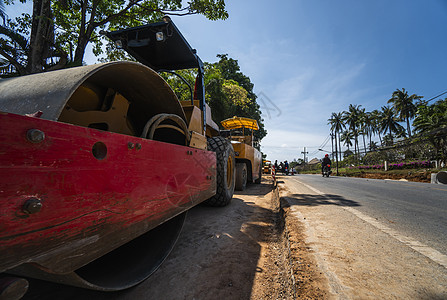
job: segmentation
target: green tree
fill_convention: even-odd
[[[27,39],[20,32],[16,31],[14,27],[11,27],[9,21],[4,25],[0,25],[0,55],[4,57],[4,59],[0,59],[0,63],[1,73],[8,75],[13,75],[16,73],[20,75],[26,74],[27,72],[23,65],[26,65],[26,54],[29,50],[29,44]]]
[[[343,122],[343,115],[341,112],[337,113],[333,112],[330,119],[328,119],[329,123],[331,126],[331,131],[335,132],[335,137],[336,153],[337,153],[339,157],[339,161],[341,161],[341,144],[340,135],[345,126]],[[337,140],[338,142],[338,148],[337,145]]]
[[[348,130],[344,131],[343,132],[341,135],[341,140],[348,149],[348,152],[349,150],[352,154],[352,151],[350,151],[350,147],[352,147],[353,146],[352,141],[353,138],[354,140],[354,136],[352,132]]]
[[[182,70],[177,70],[174,74],[166,72],[162,72],[161,75],[169,84],[170,86],[176,94],[179,100],[191,100],[192,95],[191,91],[195,91],[194,90],[195,79],[197,75],[197,71],[194,69],[186,69]],[[180,76],[188,82],[188,84],[186,84],[181,80],[179,76]]]
[[[220,70],[213,64],[206,63],[205,72],[205,82],[206,100],[212,110],[213,114],[213,118],[219,125],[222,120],[227,118],[228,113],[231,109],[231,103],[225,92],[223,88],[224,84],[227,81],[223,77]]]
[[[371,145],[373,141],[372,142],[372,137],[377,131],[375,125],[374,116],[372,112],[366,112],[363,121],[363,127],[369,140],[369,145]],[[371,147],[369,147],[369,150],[372,151]],[[374,146],[375,144],[377,149],[377,145],[375,142],[374,144]]]
[[[380,111],[378,110],[373,110],[370,114],[370,119],[372,124],[371,129],[371,133],[376,134],[377,132],[379,139],[380,143],[382,143],[382,139],[380,134],[381,132],[380,126],[382,115]]]
[[[248,97],[248,92],[234,80],[225,80],[222,87],[224,93],[228,99],[231,104],[229,111],[226,113],[226,117],[237,116],[243,116],[249,111],[250,107],[250,100]]]
[[[5,7],[3,1],[4,0],[0,0],[0,18],[4,19],[3,20],[3,24],[4,23],[7,16],[5,11]]]
[[[345,122],[349,129],[352,133],[354,137],[354,151],[357,158],[358,156],[358,152],[359,146],[358,141],[358,137],[360,133],[360,132],[359,128],[361,119],[360,121],[361,108],[360,110],[361,105],[356,105],[350,104],[348,110],[343,113],[344,115],[343,121]]]
[[[369,146],[370,151],[373,151],[377,150],[378,146],[376,142],[374,141],[370,141]]]
[[[343,155],[344,159],[346,159],[348,157],[352,157],[352,158],[354,157],[354,153],[350,150],[349,149],[345,151]]]
[[[383,138],[383,142],[385,146],[393,146],[394,142],[393,139],[393,135],[389,133],[387,134],[385,134]]]
[[[403,87],[402,90],[397,89],[397,90],[393,92],[391,99],[388,100],[388,103],[393,105],[393,109],[398,116],[398,121],[406,121],[407,127],[407,132],[409,137],[411,138],[410,119],[414,118],[416,110],[416,106],[414,101],[424,97],[413,94],[410,97],[407,92]]]
[[[445,163],[447,163],[447,97],[446,99],[438,101],[431,105],[427,105],[427,103],[421,103],[418,107],[413,124],[415,132],[423,138],[427,138],[434,147],[438,157]]]
[[[369,129],[367,125],[368,121],[368,115],[364,107],[363,109],[359,109],[359,133],[360,135],[361,133],[364,146],[364,152],[365,156],[367,152],[365,137],[369,135]]]
[[[303,167],[305,164],[303,159],[301,158],[297,158],[299,159],[295,159],[291,162],[290,163],[289,167],[292,168],[299,167]]]
[[[2,34],[3,30],[6,25],[5,21],[6,21],[7,16],[5,10],[5,8],[3,0],[0,0],[0,17],[3,21],[3,26],[0,26],[0,34]],[[1,74],[9,71],[8,69],[9,65],[8,61],[4,58],[1,58],[0,56],[0,77],[1,75]],[[2,38],[0,38],[0,46],[2,42]],[[1,55],[1,51],[0,53]]]
[[[413,124],[415,131],[420,134],[432,131],[439,128],[443,128],[447,126],[447,97],[446,99],[438,101],[431,105],[423,104],[419,105],[416,114]]]
[[[257,120],[260,130],[254,132],[254,136],[260,141],[267,133],[264,126],[259,106],[256,102],[256,95],[252,92],[253,85],[248,77],[241,72],[236,60],[230,58],[226,55],[221,57],[220,61],[215,63],[204,63],[205,69],[205,98],[212,111],[213,120],[218,124],[223,120],[235,116],[251,118]],[[179,99],[183,100],[187,100],[191,99],[191,93],[187,85],[177,76],[163,72],[164,77],[173,89]],[[194,87],[196,71],[192,70],[181,70],[177,72],[180,75],[188,82],[190,86]],[[231,63],[231,68],[227,67],[230,65],[228,62],[232,62]],[[242,82],[242,86],[236,79]]]
[[[226,81],[223,86],[224,93],[231,97],[229,103],[230,107],[225,113],[224,119],[232,117],[236,115],[240,117],[248,117],[257,120],[260,129],[253,134],[259,140],[266,136],[267,132],[265,129],[261,115],[260,107],[256,102],[257,97],[253,90],[254,86],[249,77],[245,75],[240,71],[240,67],[237,60],[228,57],[228,54],[220,54],[216,56],[219,58],[218,62],[213,64],[215,68],[219,70],[221,75]],[[248,92],[245,99],[245,95],[240,99],[232,97],[237,88],[233,85],[236,83]],[[235,105],[235,109],[231,107]],[[218,119],[219,122],[222,121]],[[230,92],[234,93],[230,94]]]
[[[54,16],[51,9],[51,0],[33,0],[33,12],[32,16],[26,13],[24,13],[13,21],[8,19],[1,29],[3,34],[0,38],[0,54],[3,58],[3,65],[6,76],[23,75],[56,69],[64,66],[67,62],[66,57],[66,53],[55,43]],[[14,0],[7,0],[5,4],[13,4]],[[26,43],[22,42],[23,39]]]
[[[20,64],[29,73],[36,73],[46,70],[46,64],[49,58],[56,58],[57,60],[51,67],[58,65],[59,68],[65,67],[67,63],[74,65],[81,65],[84,59],[85,49],[89,43],[93,43],[93,51],[96,56],[103,54],[102,47],[105,39],[100,34],[100,30],[112,30],[141,25],[160,19],[164,15],[180,15],[201,14],[212,20],[225,19],[229,16],[225,9],[224,0],[192,0],[188,2],[186,7],[182,6],[183,2],[179,0],[136,0],[132,1],[114,0],[105,1],[93,0],[54,1],[48,0],[33,0],[33,16],[24,15],[16,21],[22,32],[28,31],[29,35],[30,45],[26,54],[27,58],[26,65],[18,61],[13,61],[13,57],[6,57],[12,65]],[[5,4],[13,4],[15,0],[8,0]]]
[[[393,133],[397,134],[401,132],[403,127],[397,122],[398,118],[396,118],[394,110],[391,107],[387,106],[383,106],[382,109],[382,115],[380,124],[381,128],[381,132],[385,133],[388,131],[387,143],[384,144],[394,143],[393,142]]]

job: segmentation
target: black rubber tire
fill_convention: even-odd
[[[259,170],[259,175],[258,179],[257,179],[253,182],[256,184],[260,184],[262,179],[262,165],[260,165]]]
[[[245,163],[236,163],[236,173],[235,190],[241,191],[245,190],[247,183],[247,167]]]
[[[204,203],[210,206],[219,207],[227,206],[231,202],[235,187],[236,171],[235,164],[235,154],[231,142],[222,137],[216,137],[208,138],[208,150],[216,152],[217,167],[216,170],[216,195],[205,201]]]

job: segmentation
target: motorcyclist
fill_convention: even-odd
[[[324,177],[323,171],[325,166],[330,165],[331,165],[331,161],[328,154],[325,154],[325,156],[322,161],[321,168],[322,166],[322,170],[321,170]]]

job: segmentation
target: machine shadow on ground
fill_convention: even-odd
[[[200,205],[193,208],[189,211],[182,232],[176,245],[166,260],[156,272],[148,279],[136,287],[118,292],[97,292],[38,280],[30,279],[30,289],[23,299],[130,299],[249,299],[251,295],[253,284],[256,274],[264,272],[263,268],[258,266],[262,243],[267,243],[279,237],[270,233],[276,229],[275,213],[271,210],[257,205],[255,196],[248,199],[243,199],[244,195],[265,195],[272,191],[271,184],[265,183],[249,185],[246,191],[236,194],[230,205],[220,208],[216,208]]]
[[[264,181],[260,184],[250,183],[248,183],[245,190],[243,191],[235,191],[234,194],[236,198],[239,195],[255,195],[261,197],[265,196],[267,194],[272,191],[273,186],[270,180],[266,181],[268,182]]]
[[[290,206],[294,205],[305,206],[331,205],[340,206],[347,206],[351,207],[362,206],[356,201],[347,199],[339,195],[331,194],[318,195],[310,194],[292,194],[285,197],[281,197],[280,200],[282,204],[288,202]]]

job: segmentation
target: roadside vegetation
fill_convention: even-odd
[[[391,97],[381,109],[368,112],[359,105],[350,104],[347,111],[339,112],[333,112],[328,120],[334,140],[334,151],[332,157],[332,165],[334,173],[338,164],[339,175],[376,178],[393,178],[398,177],[411,179],[413,177],[418,181],[430,181],[430,173],[446,170],[447,158],[447,98],[433,102],[438,97],[447,92],[428,100],[423,100],[423,96],[414,94],[410,95],[405,89],[397,90],[392,93]],[[321,168],[319,164],[312,166],[305,165],[303,161],[297,160],[290,165],[308,173],[319,173]],[[419,179],[425,177],[425,180]]]

